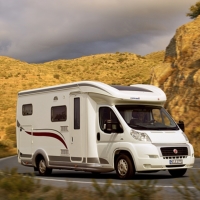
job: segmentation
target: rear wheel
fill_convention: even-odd
[[[168,170],[171,175],[171,176],[176,177],[181,177],[186,173],[187,169],[177,169],[173,170]]]
[[[135,173],[135,169],[132,161],[129,156],[125,154],[121,154],[121,156],[120,154],[116,161],[116,167],[115,165],[116,171],[116,172],[119,178],[122,179],[128,179],[132,178]]]
[[[52,173],[52,169],[47,167],[46,163],[43,157],[41,158],[40,159],[38,165],[38,170],[40,175],[44,176],[49,175]]]

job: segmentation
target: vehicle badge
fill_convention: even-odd
[[[178,150],[177,149],[173,149],[174,154],[177,154],[178,152]]]

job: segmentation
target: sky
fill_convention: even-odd
[[[193,20],[186,16],[191,6],[195,4],[198,0],[0,0],[0,56],[6,56],[31,63],[39,63],[61,59],[72,59],[92,55],[105,53],[128,52],[143,55],[162,50],[165,50],[171,39],[174,35],[178,27]]]

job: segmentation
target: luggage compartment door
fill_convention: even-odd
[[[21,127],[19,131],[19,150],[22,155],[30,158],[31,156],[32,158],[32,151],[33,135],[33,130],[32,125],[21,125]]]

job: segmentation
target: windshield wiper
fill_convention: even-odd
[[[129,126],[132,128],[141,128],[143,130],[164,130],[162,131],[167,130],[178,130],[178,127],[165,127],[161,126],[161,127],[154,125],[156,124],[148,125],[144,125],[144,126],[137,124],[130,124]]]
[[[133,128],[140,128],[149,129],[145,126],[144,126],[137,124],[132,124],[128,125],[131,126]]]
[[[153,127],[153,131],[154,130],[178,130],[178,128],[176,127]],[[149,127],[150,131],[152,128],[152,127]]]

